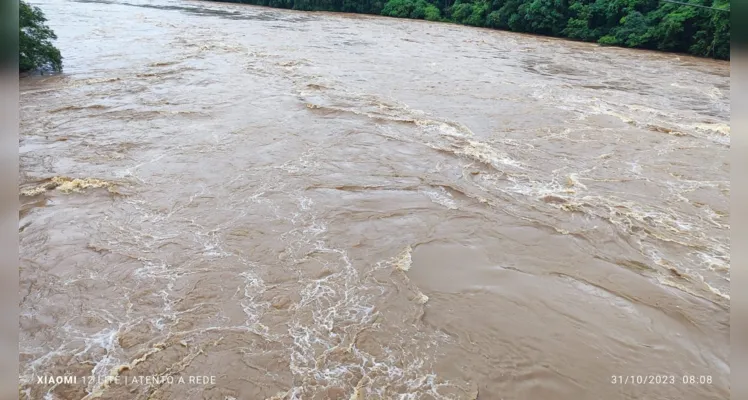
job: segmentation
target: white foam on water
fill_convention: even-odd
[[[571,173],[567,178],[567,185],[571,187],[579,187],[587,190],[587,186],[580,182],[579,177],[577,173]]]
[[[415,124],[428,133],[435,133],[439,135],[461,138],[473,136],[473,132],[468,128],[461,124],[453,122],[447,122],[430,119],[415,119]]]
[[[687,125],[691,128],[700,131],[719,134],[719,135],[729,137],[731,133],[731,129],[729,125],[724,123],[696,123],[698,124]]]
[[[702,252],[698,252],[698,256],[702,261],[703,265],[705,265],[709,270],[723,272],[730,270],[730,263],[724,260],[720,257],[716,257],[713,255]],[[727,279],[729,282],[729,275]]]
[[[702,281],[703,283],[710,291],[718,296],[730,301],[731,299],[730,295],[714,287],[704,280],[702,276]]]
[[[457,204],[451,194],[447,190],[442,187],[437,187],[437,188],[422,190],[422,193],[426,195],[432,202],[453,210],[458,208]]]
[[[260,300],[260,296],[267,290],[265,283],[254,271],[258,270],[259,266],[245,261],[244,264],[248,268],[239,275],[244,279],[244,286],[242,291],[243,297],[240,301],[240,305],[246,316],[244,324],[249,330],[258,334],[264,337],[270,337],[269,328],[260,322],[261,319],[270,308],[271,306],[270,302]],[[237,290],[241,289],[238,286]]]
[[[293,315],[287,331],[293,342],[290,357],[290,369],[294,376],[294,386],[275,398],[305,398],[319,394],[326,387],[348,387],[351,398],[384,398],[394,395],[386,388],[401,385],[418,398],[425,393],[437,393],[438,385],[447,384],[438,380],[428,367],[423,354],[411,353],[410,346],[416,338],[406,334],[391,333],[388,342],[382,344],[384,353],[373,355],[357,347],[356,339],[362,331],[378,331],[380,315],[376,307],[378,300],[387,292],[381,284],[368,275],[374,269],[396,269],[407,272],[411,265],[411,247],[407,247],[396,256],[369,266],[354,265],[346,249],[331,246],[325,239],[326,224],[317,217],[314,209],[310,207],[299,221],[302,225],[281,236],[289,246],[290,259],[300,261],[313,259],[323,265],[324,276],[312,276],[301,281],[300,300],[291,308]],[[421,293],[415,300],[421,306],[429,300]],[[352,375],[362,377],[353,388],[349,381]],[[419,378],[430,373],[432,378],[424,381]]]
[[[301,210],[305,211],[309,210],[314,203],[313,203],[312,199],[304,196],[303,196],[298,199],[300,208]]]
[[[506,154],[500,151],[494,147],[486,143],[473,140],[466,140],[468,141],[458,148],[455,152],[457,154],[463,155],[481,162],[487,164],[491,165],[501,170],[503,166],[508,166],[516,168],[522,168],[521,163],[511,158]]]
[[[560,183],[555,180],[547,181],[541,181],[535,180],[522,176],[523,177],[508,176],[507,178],[511,185],[507,186],[505,190],[511,193],[518,194],[537,199],[541,199],[548,196],[556,196],[562,199],[568,199],[571,194],[575,193],[575,191]]]
[[[26,354],[42,354],[38,357],[29,362],[24,372],[20,378],[21,383],[28,384],[34,383],[33,379],[37,374],[37,370],[45,366],[55,357],[69,355],[69,350],[66,344],[61,344],[58,348],[51,351],[45,351],[45,349],[40,347],[32,348],[21,348],[19,353]]]
[[[403,251],[394,258],[393,263],[394,267],[399,270],[403,271],[407,271],[411,268],[412,264],[412,250],[411,246],[407,246]]]

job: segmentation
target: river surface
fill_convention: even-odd
[[[730,169],[730,65],[726,62],[631,50],[447,24],[356,15],[297,12],[232,4],[168,0],[89,1],[37,0],[59,38],[65,74],[21,79],[20,195],[20,397],[27,399],[501,399],[505,400],[722,399],[729,397]],[[105,382],[106,378],[215,376],[209,384]],[[77,383],[39,384],[36,376],[77,376]]]

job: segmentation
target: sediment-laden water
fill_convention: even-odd
[[[20,198],[20,394],[27,399],[661,399],[723,399],[729,396],[729,196],[729,63],[623,49],[453,25],[355,15],[296,12],[229,4],[172,0],[84,1],[38,0],[59,38],[66,74],[21,79]],[[106,383],[105,377],[214,377],[214,384],[176,384],[155,380],[138,384]],[[38,384],[38,376],[76,376],[77,383]],[[656,382],[642,382],[640,376],[665,376]]]

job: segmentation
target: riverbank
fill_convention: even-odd
[[[624,7],[614,0],[598,0],[591,4],[583,0],[571,0],[562,3],[551,0],[470,0],[463,2],[451,0],[382,0],[378,1],[366,0],[216,0],[220,2],[247,4],[303,11],[325,11],[366,14],[454,23],[473,26],[558,37],[613,46],[689,54],[701,57],[730,60],[730,6],[728,0],[691,0],[692,5],[660,1],[637,0],[628,2]]]

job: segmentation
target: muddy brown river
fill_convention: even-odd
[[[455,25],[357,15],[298,12],[233,4],[168,0],[87,1],[35,0],[47,15],[65,59],[65,74],[21,79],[20,192],[20,397],[26,399],[304,399],[701,400],[729,398],[730,148],[729,63],[670,54],[629,50]]]

